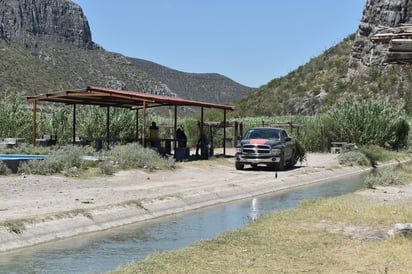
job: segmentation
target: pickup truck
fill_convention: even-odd
[[[293,166],[297,163],[296,145],[296,141],[289,137],[286,131],[282,128],[264,127],[250,128],[245,134],[237,147],[235,166],[237,170],[242,170],[246,164],[255,168],[259,165],[265,165],[277,171],[281,171],[285,169],[286,166]]]

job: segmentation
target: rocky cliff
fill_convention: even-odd
[[[214,74],[196,74],[180,72],[148,61],[132,58],[116,53],[109,52],[94,43],[87,19],[80,6],[69,0],[0,0],[0,39],[8,42],[1,49],[9,58],[0,59],[0,75],[8,75],[14,79],[0,83],[0,91],[11,90],[32,94],[56,91],[62,88],[81,88],[91,85],[165,95],[222,103],[228,103],[247,94],[252,89],[241,85],[222,75]],[[36,85],[30,85],[34,79],[44,77],[45,74],[51,75],[52,81],[36,81]],[[28,64],[16,64],[17,59],[24,60]],[[14,57],[6,52],[15,53]]]
[[[54,40],[61,42],[68,42],[84,48],[92,48],[94,44],[92,40],[91,32],[87,20],[79,6],[71,1],[63,0],[0,0],[0,38],[21,43],[28,47],[37,47],[36,36],[46,36]]]
[[[374,67],[384,68],[388,65],[384,63],[385,55],[388,50],[388,43],[374,43],[371,38],[374,35],[383,27],[397,27],[403,24],[412,24],[412,0],[367,0],[364,9],[362,18],[358,29],[356,35],[349,62],[349,74],[350,76],[362,74],[362,72],[369,67],[376,66]]]

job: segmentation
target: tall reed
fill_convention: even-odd
[[[405,147],[407,145],[409,129],[409,125],[405,111],[401,108],[394,107],[383,101],[362,101],[360,102],[345,102],[338,105],[334,108],[329,110],[324,117],[323,121],[327,130],[326,133],[330,140],[351,142],[360,145],[367,145],[390,146],[397,149]]]

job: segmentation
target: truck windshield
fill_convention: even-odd
[[[273,139],[280,140],[280,130],[278,129],[266,128],[268,129],[251,129],[245,134],[245,138],[243,139]]]

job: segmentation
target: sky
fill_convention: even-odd
[[[116,52],[127,56],[151,61],[179,71],[194,73],[218,73],[224,75],[241,84],[251,87],[258,87],[287,74],[340,42],[349,35],[357,31],[366,0],[207,0],[72,0],[81,6],[89,22],[93,41],[109,51]]]

